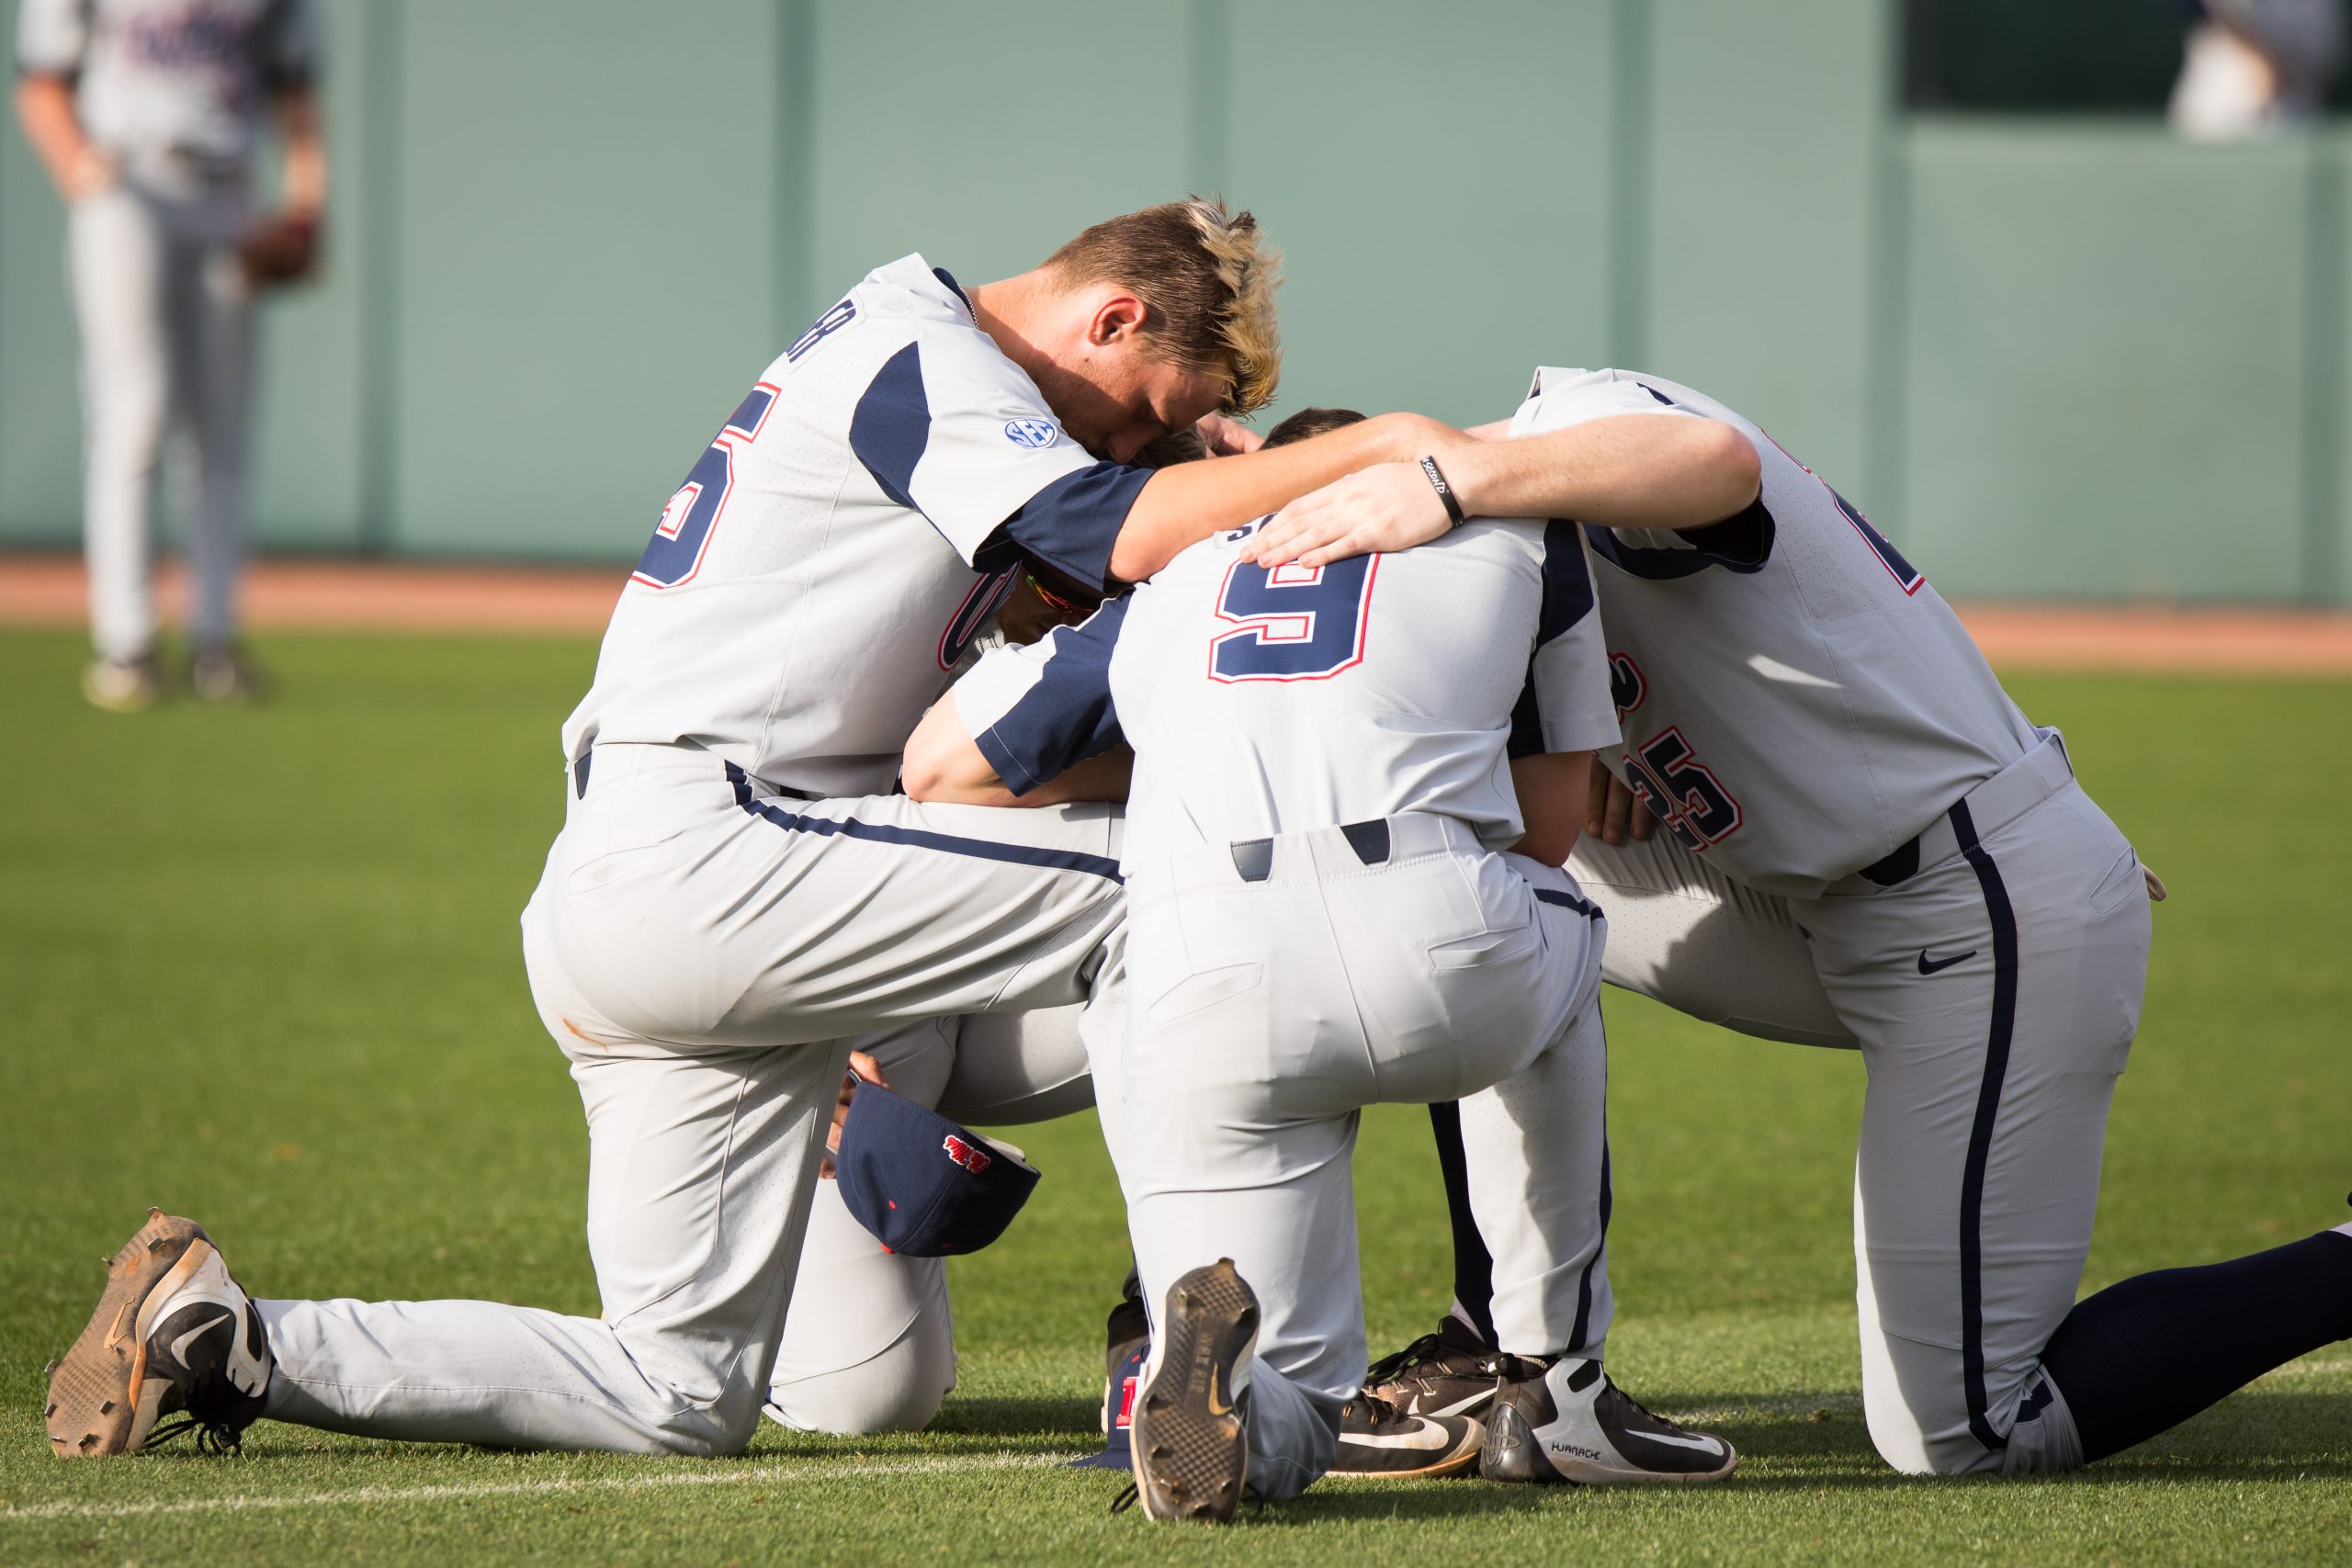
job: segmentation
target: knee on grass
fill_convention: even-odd
[[[933,1420],[955,1381],[955,1357],[951,1337],[919,1322],[882,1352],[855,1365],[800,1377],[771,1389],[766,1416],[796,1430],[850,1437],[921,1429]]]

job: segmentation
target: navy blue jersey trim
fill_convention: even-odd
[[[1046,486],[1004,522],[1003,533],[1027,556],[1096,592],[1107,592],[1116,586],[1109,570],[1113,548],[1137,495],[1151,477],[1151,470],[1109,463],[1100,463],[1059,478]]]
[[[1996,864],[1979,840],[1965,801],[1953,805],[1949,815],[1959,844],[1979,883],[1991,925],[1995,983],[1986,1053],[1964,1164],[1959,1220],[1963,1373],[1970,1430],[1989,1451],[2007,1448],[2007,1438],[1994,1429],[1988,1419],[1984,1353],[1981,1213],[1985,1176],[2013,1035],[2018,977],[2018,942],[2014,911]]]
[[[1513,710],[1506,750],[1510,760],[1546,753],[1533,662],[1535,654],[1581,622],[1594,606],[1594,590],[1576,523],[1555,519],[1545,524],[1538,627],[1526,680]]]
[[[1605,1256],[1606,1239],[1613,1204],[1610,1147],[1606,1137],[1604,1111],[1604,1134],[1599,1198],[1600,1235],[1594,1252],[1580,1274],[1577,1310],[1566,1352],[1580,1355],[1588,1347],[1594,1272]]]
[[[1109,681],[1110,661],[1129,601],[1124,597],[1107,602],[1080,626],[1057,630],[1037,682],[989,728],[973,739],[1007,788],[1024,795],[1073,765],[1111,749],[1123,739]]]
[[[945,268],[934,266],[932,270],[935,277],[956,297],[969,313],[972,310],[970,299],[953,276]]]
[[[1603,919],[1603,913],[1597,905],[1577,896],[1562,891],[1538,887],[1531,889],[1539,902],[1567,908],[1589,919]]]
[[[786,831],[850,838],[1048,869],[1093,874],[1124,885],[1116,861],[1079,852],[1052,850],[866,822],[797,815],[752,795],[748,776],[737,764],[726,763],[726,774],[734,790],[736,802],[744,811]]]
[[[850,441],[853,450],[884,492],[901,506],[921,512],[910,492],[911,478],[927,447],[932,419],[922,378],[919,344],[910,343],[885,363],[858,400],[851,423]]]
[[[1704,526],[1678,531],[1691,547],[1659,549],[1625,544],[1611,529],[1587,524],[1585,531],[1596,555],[1631,575],[1651,581],[1676,581],[1717,567],[1743,576],[1759,571],[1768,564],[1776,537],[1777,524],[1760,496],[1736,515]]]
[[[1492,1319],[1492,1258],[1471,1211],[1458,1101],[1433,1102],[1429,1108],[1446,1200],[1453,1243],[1455,1303],[1486,1344],[1493,1345],[1497,1339]]]

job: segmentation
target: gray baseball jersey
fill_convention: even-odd
[[[1125,841],[1132,855],[1419,812],[1464,821],[1489,849],[1508,847],[1522,831],[1509,756],[1598,749],[1616,737],[1586,552],[1573,526],[1474,520],[1430,546],[1317,567],[1258,568],[1238,556],[1258,523],[1196,544],[1134,593],[1030,647],[993,651],[954,688],[959,716],[1009,786],[1023,791],[1125,736],[1137,752]]]
[[[1097,461],[1062,433],[1035,383],[981,332],[956,282],[913,254],[874,271],[769,365],[669,501],[607,627],[594,685],[563,728],[565,757],[576,762],[594,743],[695,741],[758,779],[815,795],[853,795],[890,789],[905,739],[1010,588],[1022,556],[1038,558],[1078,582],[1106,583],[1111,547],[1148,471]]]
[[[1946,603],[1863,514],[1750,422],[1704,394],[1650,375],[1544,368],[1512,423],[1513,435],[1533,434],[1620,413],[1667,413],[1724,421],[1748,437],[1762,461],[1758,502],[1735,519],[1681,533],[1589,528],[1623,733],[1603,758],[1647,803],[1674,838],[1750,887],[1802,897],[1885,856],[1973,785],[2020,758],[2037,739]]]
[[[23,0],[18,20],[17,60],[20,70],[76,77],[76,112],[85,132],[98,146],[134,164],[168,153],[240,170],[273,93],[307,84],[317,71],[317,29],[309,0]]]

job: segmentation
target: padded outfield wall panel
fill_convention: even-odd
[[[1025,271],[1091,221],[1185,194],[1193,173],[1184,165],[1191,96],[1186,7],[1161,0],[1001,0],[980,10],[954,0],[819,0],[811,6],[814,62],[806,78],[811,96],[807,199],[795,204],[812,229],[806,293],[793,317],[796,331],[873,268],[915,251],[968,285]]]
[[[1882,0],[1816,0],[1800,6],[1747,0],[1680,0],[1651,6],[1650,213],[1645,325],[1637,346],[1645,368],[1704,390],[1769,426],[1777,439],[1862,505],[1871,504],[1864,476],[1874,153],[1883,121],[1892,18]]]
[[[2312,345],[2306,329],[2312,143],[2290,141],[2222,148],[2183,147],[2157,128],[1925,122],[1906,138],[1910,194],[1906,500],[1887,528],[1947,594],[2290,600],[2298,596],[2303,548],[2306,398]]]
[[[1607,171],[1616,135],[1611,61],[1615,6],[1605,0],[1519,0],[1474,7],[1432,7],[1408,0],[1278,0],[1238,8],[1229,35],[1232,190],[1258,211],[1288,257],[1283,310],[1287,351],[1280,412],[1319,402],[1378,411],[1406,407],[1467,423],[1507,416],[1525,394],[1533,366],[1599,355],[1607,323]]]
[[[79,542],[81,422],[75,332],[65,277],[63,209],[44,172],[9,112],[0,134],[0,543],[65,544]],[[0,8],[8,30],[0,42],[13,53],[16,6]]]
[[[401,8],[400,233],[394,257],[398,363],[390,481],[394,549],[410,554],[625,559],[640,548],[667,498],[782,342],[775,277],[779,7],[766,0],[673,0],[655,7],[613,0],[571,0],[562,9],[462,0],[406,0]]]

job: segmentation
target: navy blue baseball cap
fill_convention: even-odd
[[[935,1257],[973,1252],[999,1238],[1025,1202],[1039,1179],[1017,1148],[988,1139],[876,1084],[862,1083],[853,1097],[833,1157],[840,1194],[850,1213],[890,1251],[909,1256]]]

